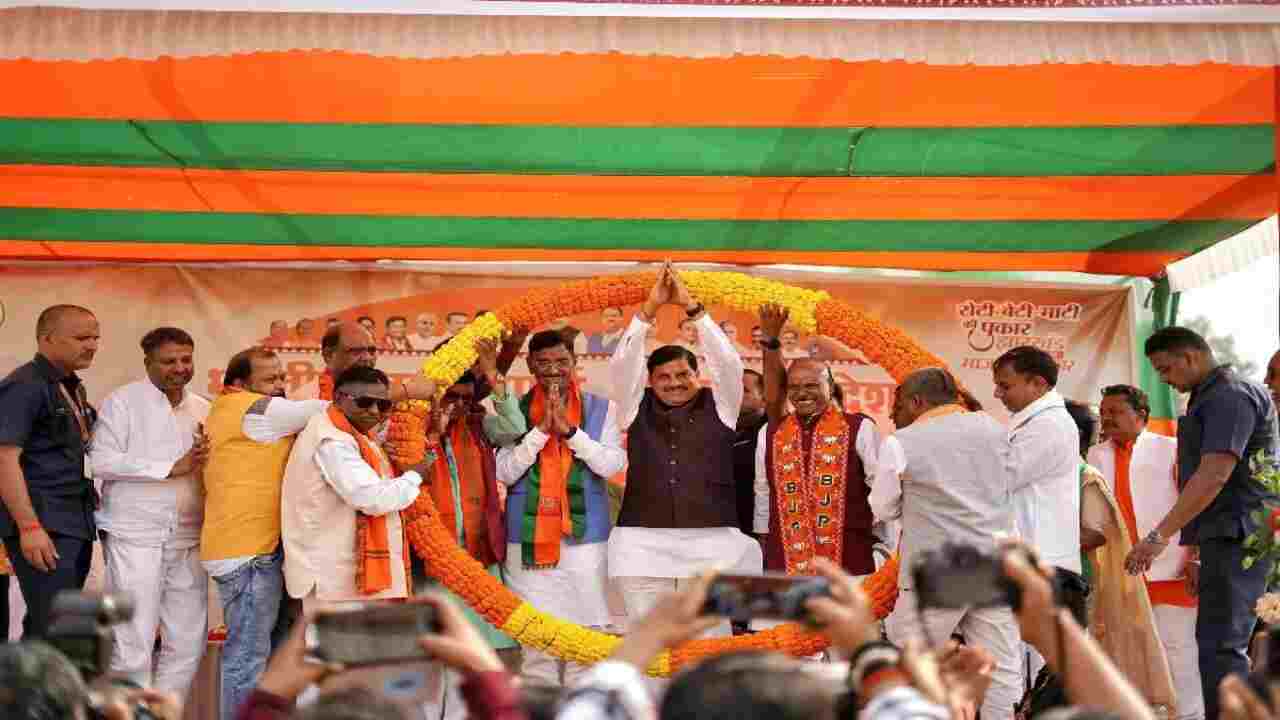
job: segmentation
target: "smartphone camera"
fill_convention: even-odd
[[[766,573],[762,575],[720,575],[711,583],[702,614],[729,617],[733,622],[746,623],[753,619],[767,619],[810,622],[810,616],[804,605],[812,597],[830,597],[830,584],[825,578],[808,576],[791,576],[775,573]]]
[[[308,631],[309,641],[308,654],[318,660],[352,666],[386,664],[427,659],[427,654],[418,643],[419,636],[441,632],[435,607],[423,604],[379,603],[350,608],[327,610],[317,613]]]

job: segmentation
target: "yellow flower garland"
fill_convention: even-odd
[[[609,656],[621,639],[562,620],[539,610],[512,593],[463,550],[444,527],[427,493],[422,493],[404,514],[406,533],[431,574],[466,601],[489,622],[519,643],[573,662],[591,664]],[[680,271],[681,277],[700,301],[708,305],[721,304],[750,312],[769,301],[787,306],[793,323],[808,331],[816,331],[858,348],[898,381],[917,368],[944,364],[899,330],[884,325],[823,292],[807,290],[738,273]],[[506,331],[534,328],[564,314],[566,307],[582,312],[643,302],[655,276],[651,273],[571,283],[551,290],[541,289],[497,311],[477,318],[423,364],[422,373],[436,382],[441,393],[476,361],[475,340],[483,337],[498,338]],[[661,654],[647,670],[650,675],[664,677],[707,656],[740,649],[769,649],[799,656],[814,654],[829,644],[825,636],[792,623],[753,635],[734,638],[697,640]],[[863,582],[878,618],[888,615],[896,598],[897,556]],[[392,419],[392,430],[399,437],[420,427],[424,405],[403,408]],[[391,456],[401,468],[421,462],[419,444],[400,441]]]

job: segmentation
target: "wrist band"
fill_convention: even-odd
[[[34,522],[19,526],[20,533],[25,533],[37,530],[43,530],[42,524],[38,520]]]
[[[850,661],[850,667],[847,683],[850,689],[860,697],[864,696],[866,680],[872,677],[881,670],[889,668],[896,668],[901,658],[901,651],[895,646],[890,643],[882,641],[874,641],[863,645],[857,649]]]
[[[868,696],[872,695],[877,687],[887,682],[896,680],[904,684],[910,684],[910,678],[900,667],[895,665],[881,667],[873,671],[862,681],[860,690],[858,692],[859,696],[865,700]]]

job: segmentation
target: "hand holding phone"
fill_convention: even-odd
[[[367,603],[358,608],[319,610],[311,621],[313,643],[308,649],[309,655],[321,661],[351,666],[386,664],[428,659],[428,654],[418,641],[421,636],[440,632],[437,609],[434,605],[422,603]]]
[[[765,573],[761,575],[717,575],[711,585],[703,610],[704,614],[728,617],[737,622],[747,623],[752,619],[768,619],[809,622],[810,614],[804,603],[811,598],[832,596],[828,578],[812,576],[795,576],[778,573]]]

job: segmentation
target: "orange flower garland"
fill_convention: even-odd
[[[620,639],[569,623],[538,610],[505,587],[456,544],[453,535],[444,527],[428,493],[420,493],[412,506],[403,512],[407,536],[431,575],[464,600],[486,620],[523,645],[538,648],[563,659],[589,664],[608,657]],[[655,279],[654,272],[571,282],[557,287],[536,289],[493,313],[505,331],[531,330],[558,318],[643,302]],[[898,382],[918,368],[946,365],[940,359],[917,345],[903,331],[883,324],[843,302],[826,296],[805,297],[815,318],[818,332],[860,349]],[[666,676],[711,655],[742,649],[774,650],[797,656],[813,655],[830,644],[826,636],[796,624],[787,624],[750,636],[694,640],[661,655],[648,670],[651,675]],[[425,404],[404,405],[394,417],[388,432],[388,451],[401,469],[420,460],[424,452]],[[779,292],[779,302],[799,301],[793,289],[735,274],[718,285],[717,273],[701,273],[692,285],[716,297],[727,297],[726,288],[745,288],[764,298]],[[897,596],[898,561],[896,556],[861,583],[876,617],[883,618],[891,611]]]

